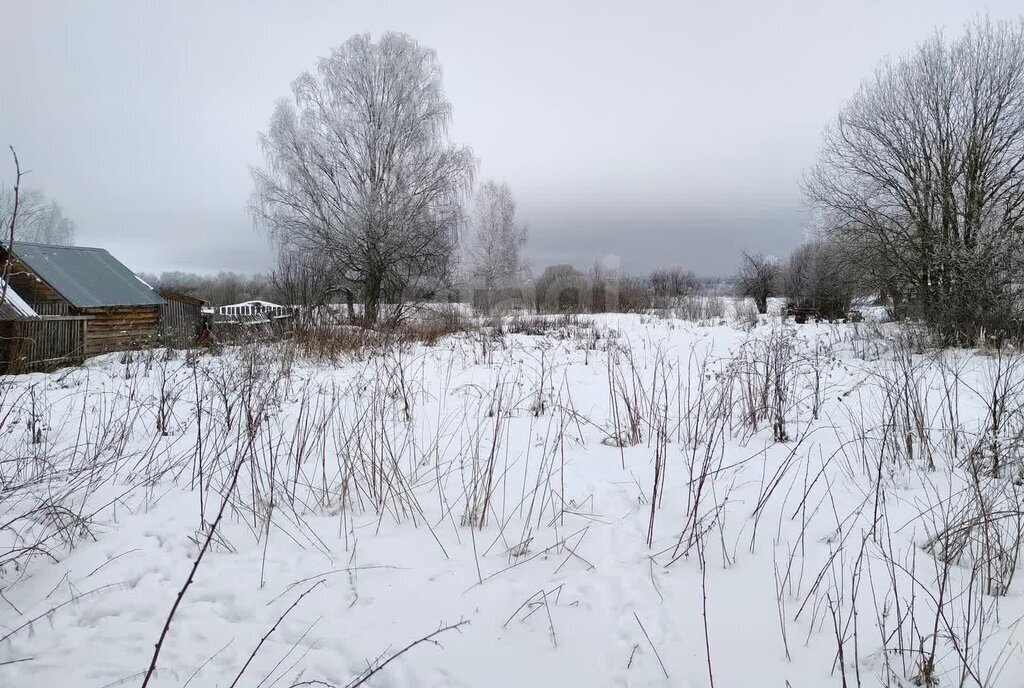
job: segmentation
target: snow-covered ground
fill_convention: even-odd
[[[916,353],[913,339],[888,325],[789,325],[769,316],[758,325],[703,324],[646,316],[605,316],[474,332],[423,345],[374,349],[333,362],[310,360],[288,344],[197,354],[153,352],[96,358],[82,368],[6,379],[0,424],[0,686],[142,686],[165,622],[208,539],[209,545],[170,623],[149,686],[347,686],[398,654],[366,683],[377,686],[765,686],[981,685],[1014,688],[1024,685],[1024,580],[1019,571],[1024,365],[1017,357],[976,352]]]

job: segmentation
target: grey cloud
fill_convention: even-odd
[[[533,233],[530,259],[535,266],[564,262],[587,268],[596,261],[611,257],[627,271],[642,274],[657,266],[682,265],[704,276],[724,276],[734,272],[741,250],[781,256],[801,241],[807,227],[807,216],[799,205],[779,205],[737,202],[730,205],[711,205],[704,208],[662,208],[641,202],[632,204],[622,201],[620,205],[608,207],[578,206],[527,212],[526,217],[534,216],[544,218],[546,231]]]
[[[109,247],[137,269],[265,270],[272,257],[244,211],[251,186],[247,167],[260,161],[256,133],[266,126],[273,105],[300,72],[357,31],[404,30],[438,51],[454,111],[454,137],[473,146],[482,163],[480,173],[509,181],[532,231],[529,252],[536,267],[556,260],[588,265],[598,254],[617,254],[631,270],[671,261],[710,275],[731,270],[741,249],[783,253],[799,241],[804,224],[797,181],[814,158],[822,128],[882,57],[904,53],[940,24],[954,30],[985,8],[998,18],[1020,13],[1016,0],[924,0],[827,3],[819,0],[691,2],[478,2],[250,2],[6,1],[0,26],[0,143],[14,143],[32,174],[29,181],[59,200],[78,225],[80,240]],[[0,182],[10,182],[9,164],[0,156]]]

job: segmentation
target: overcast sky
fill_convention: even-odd
[[[822,129],[880,60],[906,52],[941,25],[954,32],[979,12],[1010,19],[1022,11],[1019,0],[902,0],[854,1],[686,0],[457,2],[253,1],[184,2],[0,0],[0,142],[14,144],[31,175],[27,181],[59,200],[78,225],[79,243],[106,247],[135,270],[263,271],[273,262],[264,238],[254,232],[245,208],[251,188],[249,167],[260,162],[256,136],[295,77],[354,33],[401,30],[437,51],[454,111],[454,139],[472,146],[481,163],[480,175],[508,181],[531,230],[528,256],[536,269],[558,261],[584,266],[611,255],[633,272],[676,263],[706,275],[730,273],[741,250],[783,254],[799,242],[806,227],[799,188],[800,174],[814,161]],[[9,160],[0,157],[0,183],[13,181]]]

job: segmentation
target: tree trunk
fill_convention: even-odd
[[[383,285],[383,276],[375,274],[367,278],[364,284],[364,308],[363,319],[366,325],[376,325],[379,315],[379,309]]]
[[[347,288],[344,290],[345,294],[348,317],[350,322],[354,322],[356,318],[355,314],[354,303],[354,294],[352,290]]]

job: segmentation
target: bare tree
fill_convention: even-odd
[[[11,271],[11,258],[15,237],[17,232],[21,198],[21,183],[24,173],[21,168],[19,159],[14,147],[10,144],[9,148],[12,155],[15,172],[15,181],[11,193],[10,211],[0,217],[0,229],[6,230],[4,258],[2,270],[2,285],[0,285],[0,304],[6,303],[9,282]]]
[[[368,34],[355,36],[318,62],[314,73],[303,73],[292,85],[292,98],[278,102],[268,132],[259,137],[267,165],[253,171],[255,186],[252,206],[257,222],[267,229],[278,246],[301,252],[329,256],[340,278],[359,292],[367,322],[376,323],[380,305],[387,300],[400,301],[424,282],[435,286],[450,277],[460,224],[464,219],[464,197],[472,185],[476,162],[470,149],[450,144],[447,133],[452,111],[442,89],[441,69],[435,53],[404,34],[386,33],[375,43]]]
[[[569,264],[561,264],[547,267],[534,284],[536,312],[580,313],[586,309],[591,283],[586,274]]]
[[[18,189],[13,188],[0,188],[0,224],[8,228],[17,202],[17,231],[14,240],[49,244],[72,245],[75,239],[75,222],[64,214],[63,207],[56,201],[47,199],[44,193],[38,189],[24,188]]]
[[[649,284],[659,299],[670,299],[693,294],[701,290],[703,285],[699,277],[691,271],[676,266],[653,269],[649,277]]]
[[[814,308],[820,317],[831,320],[842,319],[848,316],[854,295],[856,283],[856,274],[850,267],[849,257],[839,244],[833,241],[819,239],[804,243],[791,254],[781,273],[780,286],[791,305],[801,308]]]
[[[25,239],[48,244],[73,245],[75,238],[75,222],[65,215],[62,206],[57,202],[52,200],[37,212],[34,221],[34,239]]]
[[[319,255],[310,256],[282,249],[278,255],[276,268],[270,276],[270,284],[273,300],[288,305],[316,308],[326,305],[333,295],[344,290],[336,284],[334,268],[326,257]],[[348,299],[349,316],[353,318],[353,302]]]
[[[754,299],[758,312],[762,314],[767,313],[767,302],[769,297],[776,293],[780,269],[778,262],[772,258],[757,254],[749,254],[744,251],[742,262],[737,277],[737,287],[739,295]]]
[[[969,24],[963,36],[951,41],[939,33],[899,62],[883,64],[846,105],[826,136],[818,165],[808,174],[807,192],[817,211],[821,229],[842,241],[876,290],[892,298],[895,308],[905,307],[939,328],[950,343],[970,342],[979,330],[1005,330],[1014,318],[1016,286],[1020,281],[1024,244],[1024,21],[994,23],[984,18]]]
[[[632,276],[620,267],[600,260],[595,262],[589,273],[589,302],[583,303],[591,312],[599,313],[622,312],[645,313],[656,305],[656,295],[648,279]]]
[[[486,295],[485,308],[489,310],[496,290],[516,286],[526,277],[528,269],[521,254],[528,237],[528,228],[517,221],[515,216],[516,206],[511,190],[507,183],[489,180],[478,190],[473,216],[473,233],[466,247],[468,276],[473,286],[482,289]]]
[[[142,273],[138,276],[151,286],[168,289],[199,298],[214,306],[228,305],[250,300],[269,300],[277,298],[273,277],[261,274],[247,275],[223,271],[213,275],[203,275],[175,271],[162,273],[158,275]]]

